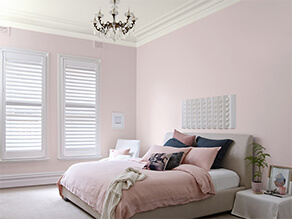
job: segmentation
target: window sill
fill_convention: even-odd
[[[19,158],[5,159],[1,159],[0,162],[24,162],[39,161],[46,161],[51,159],[47,157],[44,158]]]

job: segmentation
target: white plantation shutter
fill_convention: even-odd
[[[99,152],[98,144],[99,140],[99,122],[98,124],[99,114],[99,61],[68,57],[64,56],[60,56],[60,98],[61,102],[60,103],[61,108],[60,117],[61,134],[60,141],[60,157],[82,157],[97,156]]]
[[[1,143],[2,147],[1,159],[21,159],[42,158],[46,157],[46,97],[46,80],[47,54],[43,53],[11,50],[1,50],[2,66],[1,65],[2,78],[2,103],[1,120],[2,127],[1,131],[2,141]]]

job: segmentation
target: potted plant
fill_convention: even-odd
[[[265,152],[266,148],[261,145],[257,143],[253,143],[251,144],[253,147],[253,155],[249,156],[248,156],[244,159],[246,160],[250,163],[247,164],[250,165],[252,164],[254,168],[253,174],[252,189],[254,193],[261,194],[262,192],[263,187],[262,178],[262,172],[265,167],[268,167],[268,165],[266,161],[266,157],[271,157],[270,154],[266,153]]]

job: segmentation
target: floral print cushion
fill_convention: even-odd
[[[167,165],[172,154],[162,153],[153,153],[151,157],[149,158],[147,163],[143,168],[143,169],[152,170],[160,171],[164,171]]]

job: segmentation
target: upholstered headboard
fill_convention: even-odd
[[[252,167],[250,166],[247,167],[247,162],[243,158],[252,154],[252,148],[250,145],[253,141],[253,136],[244,134],[225,134],[203,133],[183,133],[186,134],[200,136],[207,138],[214,139],[232,139],[234,142],[230,147],[223,161],[222,166],[227,169],[233,170],[239,175],[240,179],[240,186],[244,186],[247,188],[251,188],[252,174]],[[164,142],[165,142],[172,137],[173,133],[169,132],[165,134]]]

